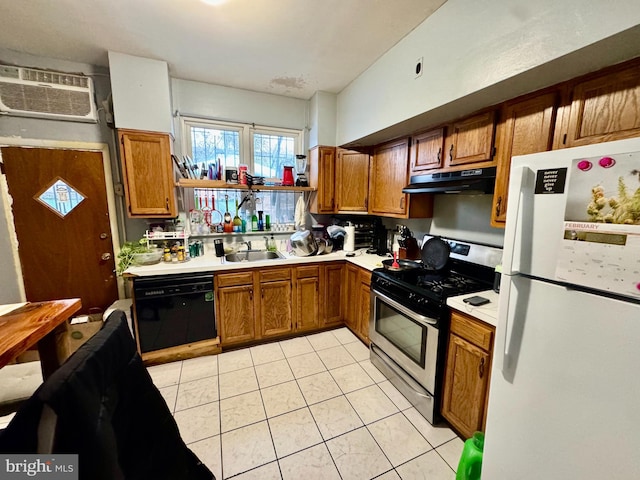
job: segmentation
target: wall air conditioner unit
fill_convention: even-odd
[[[0,65],[0,114],[86,122],[97,122],[97,114],[94,99],[93,83],[91,78],[85,76],[20,67]]]

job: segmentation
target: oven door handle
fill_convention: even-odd
[[[386,303],[393,307],[410,318],[426,326],[428,325],[436,327],[438,326],[438,321],[433,319],[416,313],[392,299],[376,290],[372,290],[373,295],[380,298]]]
[[[428,399],[432,399],[434,398],[425,391],[421,391],[422,389],[419,385],[409,378],[407,378],[406,374],[395,366],[385,359],[386,355],[379,347],[372,343],[369,347],[376,352],[376,355],[380,361],[384,363],[389,369],[395,373],[396,377],[404,383],[408,388],[412,390],[415,394]]]

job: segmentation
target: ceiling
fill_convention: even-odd
[[[108,67],[108,50],[167,61],[171,77],[191,80],[305,99],[309,99],[317,91],[338,93],[447,0],[229,0],[218,6],[209,5],[200,0],[32,0],[26,1],[0,0],[0,47],[33,55]]]

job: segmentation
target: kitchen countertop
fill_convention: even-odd
[[[446,303],[449,307],[474,317],[486,323],[495,327],[497,326],[498,310],[498,304],[499,294],[491,290],[481,292],[461,295],[448,298]],[[463,299],[476,295],[489,299],[490,303],[480,306],[475,307],[463,302]]]
[[[279,252],[285,257],[280,259],[246,262],[224,262],[221,257],[217,257],[212,253],[206,253],[205,255],[193,258],[186,262],[180,263],[167,263],[161,262],[154,265],[130,267],[124,272],[126,276],[141,276],[164,275],[205,272],[213,272],[228,271],[240,269],[282,266],[293,266],[302,264],[344,260],[371,271],[376,268],[382,268],[382,260],[390,257],[366,253],[366,249],[356,250],[354,257],[347,257],[345,251],[339,251],[317,256],[299,257],[283,252]]]

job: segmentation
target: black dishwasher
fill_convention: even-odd
[[[133,279],[134,317],[137,321],[135,333],[139,341],[141,353],[159,350],[214,338],[217,336],[215,320],[213,273],[200,273],[196,274],[183,274],[143,277]]]

